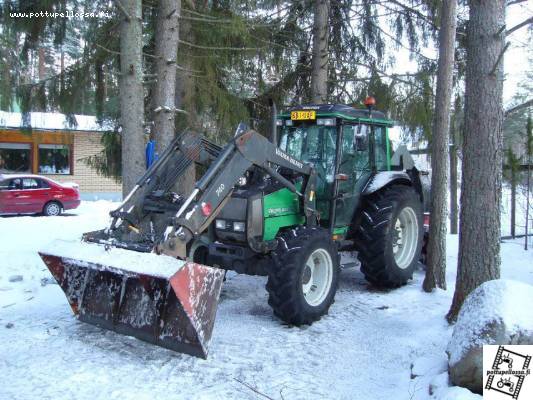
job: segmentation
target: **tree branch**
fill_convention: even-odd
[[[246,387],[251,390],[258,395],[270,400],[274,400],[274,399],[259,391],[254,387],[236,378],[233,378],[233,379]]]
[[[105,47],[97,43],[95,43],[97,47],[101,48],[102,49],[107,52],[111,53],[112,54],[118,55],[122,54],[118,51],[112,50]]]
[[[180,39],[179,43],[186,45],[190,47],[208,50],[221,50],[242,51],[248,51],[254,50],[256,51],[261,49],[259,48],[255,48],[241,47],[243,48],[235,47],[223,47],[203,46],[199,45],[188,42]]]
[[[511,0],[513,1],[509,1],[506,5],[507,7],[513,5],[521,3],[528,1],[529,0]]]
[[[533,99],[530,99],[530,100],[505,110],[504,115],[506,117],[507,117],[511,114],[526,108],[533,106]]]
[[[129,22],[131,21],[131,18],[129,14],[123,5],[120,0],[115,0],[116,4],[119,9],[124,15],[126,21]]]
[[[533,17],[531,17],[516,25],[505,32],[507,36],[511,34],[522,27],[533,23]]]
[[[510,42],[507,42],[506,44],[500,53],[489,75],[494,75],[498,66],[501,62],[504,54],[509,47],[510,46]]]

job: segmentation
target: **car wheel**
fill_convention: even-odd
[[[43,210],[43,214],[47,216],[59,216],[61,213],[62,209],[60,204],[56,202],[50,202],[45,205]]]

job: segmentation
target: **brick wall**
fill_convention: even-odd
[[[74,137],[73,148],[73,175],[46,175],[55,180],[62,182],[74,182],[80,185],[80,192],[122,192],[121,184],[116,183],[113,179],[98,175],[96,171],[85,164],[82,159],[92,155],[98,154],[103,148],[100,141],[102,133],[93,132],[86,132],[76,131],[71,133]]]

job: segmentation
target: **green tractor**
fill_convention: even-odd
[[[369,282],[379,287],[394,288],[403,285],[411,278],[420,256],[423,236],[423,188],[419,174],[408,152],[403,148],[393,155],[388,133],[392,123],[381,112],[357,109],[343,105],[298,106],[276,117],[277,132],[272,136],[280,149],[294,159],[313,166],[315,177],[314,211],[307,215],[299,193],[306,184],[295,165],[291,168],[279,168],[279,173],[295,185],[296,190],[286,187],[270,175],[266,180],[261,170],[248,170],[216,217],[207,234],[196,245],[192,256],[195,261],[247,274],[268,275],[267,288],[270,306],[281,320],[294,325],[310,324],[326,314],[334,299],[339,275],[339,251],[357,251],[363,273]]]
[[[371,284],[386,288],[400,287],[410,279],[420,257],[423,239],[423,211],[424,195],[420,175],[406,149],[402,146],[393,153],[389,137],[391,122],[381,112],[349,106],[328,104],[295,107],[277,116],[270,139],[240,125],[230,143],[222,148],[195,134],[186,133],[177,137],[140,180],[135,188],[112,214],[113,220],[109,229],[84,234],[84,241],[141,252],[169,255],[197,265],[210,266],[212,271],[233,270],[239,273],[267,276],[268,301],[275,315],[290,325],[312,324],[327,313],[334,300],[339,278],[340,251],[357,251],[363,274]],[[64,258],[45,259],[49,267],[61,262],[62,286],[67,294],[71,285],[79,284],[79,276],[86,276],[83,291],[94,291],[97,311],[109,302],[115,305],[127,297],[133,275],[127,274],[130,283],[119,284],[116,277],[104,277],[80,270],[87,267],[88,263],[66,263]],[[175,183],[193,161],[208,168],[187,197],[175,194]],[[134,297],[140,302],[142,297],[139,293],[146,290],[160,319],[168,312],[168,301],[154,301],[169,295],[163,291],[155,297],[153,284],[147,290],[147,274],[141,274]],[[113,328],[116,320],[128,320],[114,314],[124,312],[120,305],[111,307],[108,314],[91,315],[86,321]],[[188,287],[206,286],[208,300],[201,302],[203,311],[216,306],[218,295],[213,288],[219,275]],[[135,325],[126,330],[123,325],[117,330],[181,351],[192,352],[190,348],[161,342],[156,333],[135,334]],[[191,300],[183,301],[188,285],[176,284],[169,280],[184,311],[189,309]],[[198,317],[203,332],[212,330],[214,311]],[[115,287],[114,295],[102,296],[102,284]],[[116,269],[94,266],[93,270],[108,271]],[[154,316],[153,324],[165,325]],[[78,278],[69,280],[66,271]],[[176,333],[177,342],[185,341]]]

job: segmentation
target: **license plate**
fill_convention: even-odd
[[[315,120],[316,118],[316,111],[312,110],[314,111],[292,111],[291,114],[291,120]]]

